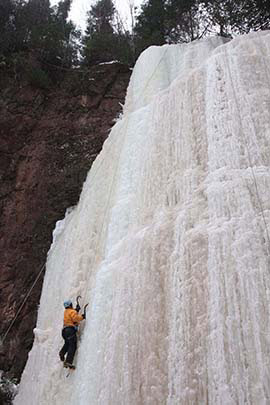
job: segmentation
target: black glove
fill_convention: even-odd
[[[82,315],[83,319],[86,319],[86,316],[84,312]]]
[[[77,304],[75,309],[78,313],[79,312],[81,308],[79,304]]]

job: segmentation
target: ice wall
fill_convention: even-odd
[[[270,195],[270,32],[263,32],[241,37],[229,42],[213,38],[190,44],[152,47],[143,53],[136,64],[128,90],[123,118],[114,126],[84,185],[79,204],[58,227],[49,253],[34,342],[22,379],[15,405],[157,405],[189,405],[270,404],[270,273],[269,259]],[[75,362],[78,369],[68,377],[58,358],[58,352],[62,344],[61,333],[64,300],[80,294],[90,303],[88,318],[80,333],[80,341]]]

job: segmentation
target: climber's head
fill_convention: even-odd
[[[67,308],[72,308],[73,307],[72,302],[71,300],[68,300],[64,302],[64,306],[67,310]]]

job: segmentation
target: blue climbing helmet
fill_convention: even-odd
[[[64,307],[67,308],[72,307],[72,301],[70,300],[68,300],[64,302]]]

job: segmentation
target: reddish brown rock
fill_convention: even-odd
[[[63,217],[67,208],[77,203],[83,182],[94,159],[101,149],[115,118],[120,113],[130,75],[129,67],[117,64],[94,66],[87,74],[70,72],[61,87],[45,90],[35,89],[28,85],[8,84],[2,88],[0,95],[0,177],[1,181],[0,196],[0,245],[1,249],[0,264],[0,332],[2,336],[14,318],[20,306],[46,259],[46,255],[51,243],[52,234],[56,221]],[[0,369],[7,371],[9,375],[19,377],[25,364],[33,339],[32,331],[35,325],[43,275],[41,276],[0,349]]]

